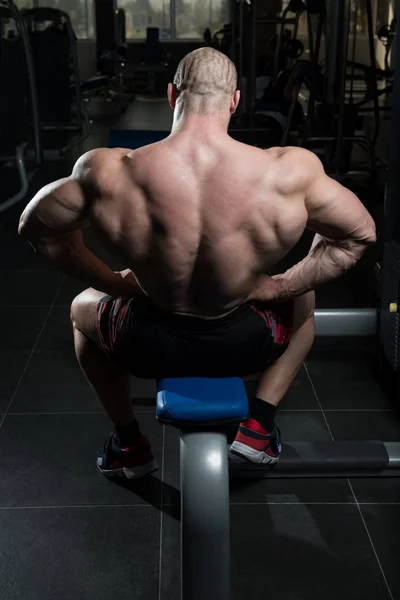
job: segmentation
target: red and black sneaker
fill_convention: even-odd
[[[141,436],[135,444],[126,448],[122,448],[117,435],[113,432],[107,438],[103,449],[98,450],[97,462],[97,466],[103,475],[110,476],[125,477],[129,479],[139,479],[157,470],[158,466],[154,458],[149,440],[145,436]]]
[[[238,433],[230,449],[230,453],[258,464],[275,464],[279,459],[282,449],[280,438],[280,432],[275,423],[271,433],[269,433],[255,420],[250,418],[240,424]]]

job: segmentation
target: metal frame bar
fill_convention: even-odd
[[[378,309],[316,309],[315,314],[316,336],[319,337],[368,337],[375,336],[378,331]]]
[[[25,20],[14,3],[4,2],[0,1],[0,7],[8,12],[15,23],[21,35],[24,51],[24,57],[26,62],[27,74],[29,85],[29,93],[32,112],[33,134],[33,144],[35,156],[35,161],[36,165],[41,165],[43,158],[40,131],[40,119],[37,94],[36,81],[29,35],[26,26]]]
[[[251,27],[249,60],[247,80],[247,92],[248,102],[247,111],[250,111],[250,116],[249,125],[251,130],[253,130],[255,126],[255,110],[256,88],[256,15],[256,11],[255,4],[250,5],[251,19]]]
[[[371,441],[322,441],[320,442],[291,442],[283,445],[282,455],[278,463],[273,467],[266,465],[257,465],[236,457],[230,457],[230,473],[235,478],[255,479],[264,478],[318,477],[389,476],[400,476],[400,443],[393,442]]]
[[[181,600],[230,600],[230,535],[229,500],[229,475],[235,479],[335,477],[400,477],[400,443],[379,441],[295,442],[284,445],[281,460],[272,468],[268,465],[257,465],[234,456],[228,461],[228,450],[226,434],[216,431],[181,431],[180,449],[181,453]]]
[[[371,69],[376,69],[375,37],[375,33],[373,13],[371,2],[371,0],[366,0],[367,17],[368,27],[368,37],[369,47],[370,63]],[[374,116],[374,132],[372,140],[372,147],[374,152],[380,132],[380,115],[379,98],[376,78],[374,79],[373,94]]]
[[[181,431],[180,447],[181,461],[181,600],[230,600],[230,531],[229,508],[229,472],[226,434],[216,431],[195,431],[187,432]]]
[[[349,43],[349,34],[350,24],[351,4],[351,0],[344,0],[342,8],[344,12],[339,12],[341,25],[338,31],[340,31],[339,41],[345,42],[337,46],[337,67],[336,74],[339,86],[338,95],[338,128],[337,135],[335,163],[338,169],[341,170],[342,166],[341,162],[344,151],[344,129],[347,79],[347,62]]]
[[[170,19],[171,41],[176,41],[176,4],[175,0],[170,0]]]
[[[15,194],[4,202],[0,202],[0,214],[13,206],[25,198],[29,188],[29,183],[33,176],[35,171],[27,175],[24,156],[28,143],[24,142],[16,147],[14,160],[16,164],[20,181],[21,189]]]
[[[72,64],[75,95],[76,115],[75,121],[68,123],[40,123],[40,115],[38,115],[40,131],[71,131],[80,132],[79,136],[64,147],[59,149],[60,157],[67,151],[87,138],[90,132],[90,125],[89,120],[85,112],[86,108],[82,97],[78,58],[77,51],[77,44],[71,20],[67,12],[58,9],[47,7],[47,11],[61,14],[65,20],[67,27],[67,33],[69,40],[69,48]],[[28,25],[33,17],[34,11],[43,7],[36,7],[27,11],[26,15],[22,16],[23,26],[29,43]],[[28,51],[31,66],[27,71],[34,73],[34,66],[32,52]]]

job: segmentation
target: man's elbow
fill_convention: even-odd
[[[25,241],[37,252],[41,242],[39,235],[38,237],[38,232],[31,218],[27,215],[26,211],[21,215],[18,227],[18,233],[21,238]]]
[[[371,229],[367,235],[366,239],[366,243],[365,241],[367,247],[374,245],[377,241],[377,237],[375,225],[371,228]]]
[[[376,227],[375,222],[372,217],[368,213],[368,217],[366,220],[364,234],[365,243],[367,247],[368,247],[375,244],[377,240]]]
[[[358,262],[367,251],[369,247],[373,246],[376,243],[377,239],[375,224],[372,224],[365,232],[362,238],[354,245],[352,249],[355,262]]]
[[[28,232],[29,232],[28,220],[25,215],[25,212],[23,212],[20,218],[18,228],[18,233],[22,238],[27,239],[29,234]]]

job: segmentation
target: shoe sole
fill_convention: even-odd
[[[232,443],[230,450],[230,454],[243,458],[253,463],[258,464],[267,464],[272,465],[276,464],[279,460],[280,456],[276,457],[272,457],[264,452],[263,451],[259,452],[244,444],[236,441]]]
[[[102,459],[98,458],[97,462],[97,466],[99,470],[104,476],[108,477],[112,477],[125,478],[131,480],[135,480],[140,479],[158,470],[158,465],[155,460],[151,462],[141,466],[128,468],[126,467],[120,469],[106,470],[102,469],[100,465]]]

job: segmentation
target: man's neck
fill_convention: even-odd
[[[220,116],[212,115],[202,115],[187,113],[178,114],[177,110],[174,114],[174,118],[171,133],[174,134],[183,132],[192,134],[197,136],[202,135],[226,135],[228,130],[229,123],[226,122],[226,119]]]

